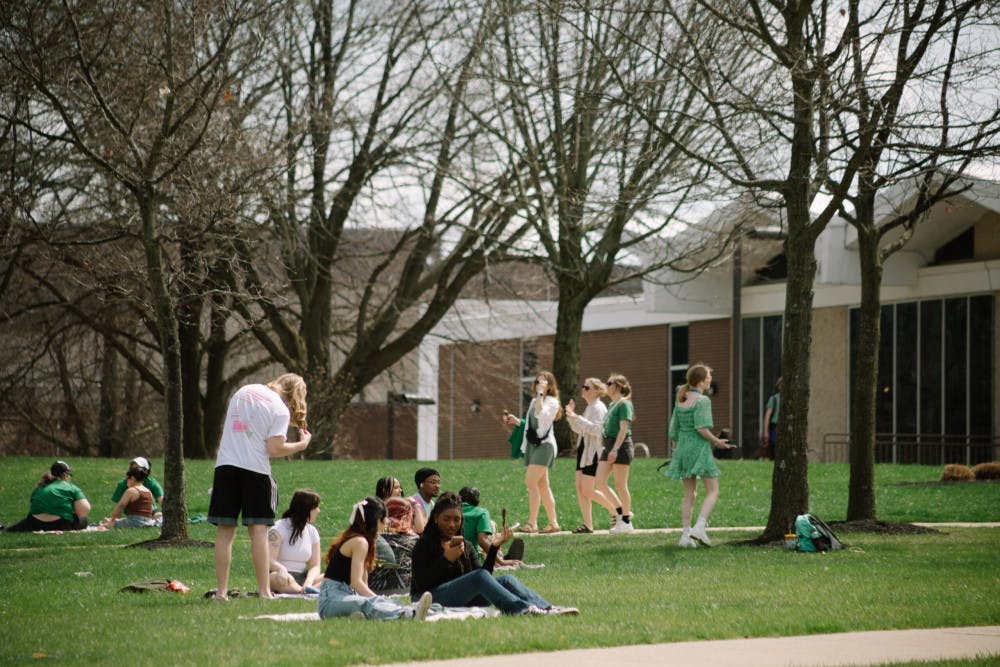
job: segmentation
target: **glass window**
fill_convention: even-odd
[[[920,303],[920,398],[919,409],[920,432],[924,434],[941,433],[942,423],[941,419],[942,369],[941,365],[942,357],[941,319],[942,315],[942,301],[925,301]]]
[[[918,372],[918,309],[916,303],[905,303],[896,305],[895,332],[896,348],[895,352],[896,362],[896,400],[899,407],[896,413],[896,432],[904,434],[915,434],[918,430],[917,420]]]
[[[967,362],[967,298],[946,299],[944,309],[944,350],[945,354],[944,369],[944,414],[945,434],[966,435],[966,405],[968,371]]]
[[[890,305],[881,307],[879,347],[879,365],[876,382],[876,433],[895,433],[894,422],[894,384],[893,380],[894,370],[893,350],[894,346],[894,316],[895,306]]]
[[[773,394],[776,381],[781,374],[781,354],[783,315],[747,318],[742,320],[742,374],[741,409],[743,446],[748,456],[758,447],[766,401]]]
[[[969,433],[973,435],[990,435],[992,430],[992,382],[991,371],[994,367],[993,353],[994,327],[993,296],[978,296],[970,298],[969,303]]]

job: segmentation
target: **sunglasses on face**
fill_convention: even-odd
[[[590,386],[585,384],[586,385],[582,385],[582,389],[585,390],[590,390],[591,388]]]

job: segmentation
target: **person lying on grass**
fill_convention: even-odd
[[[384,530],[387,512],[384,502],[380,498],[368,497],[354,505],[349,519],[350,525],[331,543],[327,556],[328,565],[326,569],[318,600],[318,611],[321,618],[340,616],[362,617],[376,619],[392,619],[405,618],[424,620],[432,602],[432,596],[429,592],[419,596],[414,605],[405,605],[394,599],[377,595],[368,586],[368,573],[374,569],[376,553],[376,539],[379,532]]]
[[[480,561],[475,545],[462,536],[462,502],[454,492],[445,492],[440,495],[431,512],[424,530],[412,553],[411,597],[415,599],[428,592],[432,593],[435,602],[444,606],[484,606],[495,605],[504,614],[512,615],[579,614],[576,608],[553,606],[510,574],[494,578],[491,573],[495,564],[499,547],[513,536],[513,531],[505,525],[492,539],[484,566]]]

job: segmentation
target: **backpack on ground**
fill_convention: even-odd
[[[826,523],[817,516],[809,514],[802,514],[795,519],[795,530],[797,541],[797,550],[807,552],[817,552],[842,549],[843,545]]]

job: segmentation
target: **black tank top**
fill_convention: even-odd
[[[342,582],[346,584],[350,585],[351,562],[352,558],[342,555],[339,546],[334,552],[326,569],[324,576],[328,579]]]

